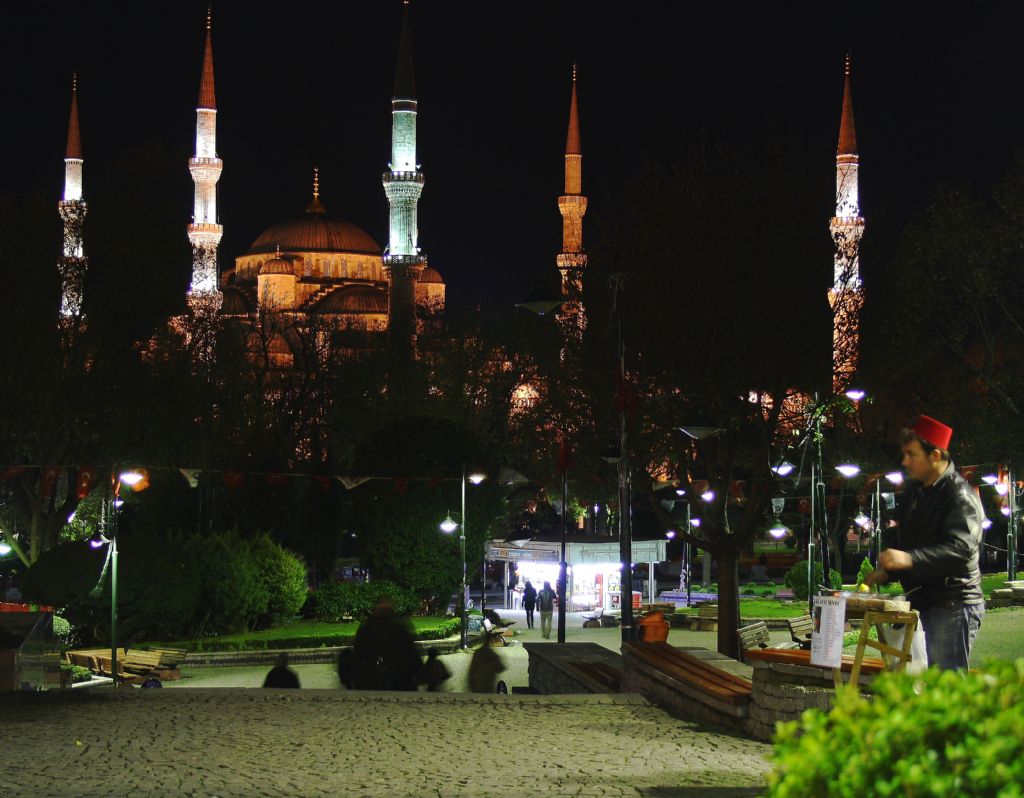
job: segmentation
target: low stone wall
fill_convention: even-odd
[[[831,669],[756,660],[750,663],[753,667],[752,696],[745,730],[754,737],[770,741],[774,735],[777,723],[798,720],[806,709],[814,708],[828,711],[832,706],[835,696],[833,677]],[[873,676],[861,674],[858,681],[862,691],[870,686]],[[844,683],[848,683],[849,675],[843,674]]]
[[[592,683],[583,675],[568,666],[574,662],[597,662],[622,670],[622,656],[594,643],[525,643],[524,647],[528,653],[528,673],[531,692],[548,695],[587,694],[606,692],[601,686]]]
[[[675,710],[690,718],[739,731],[746,731],[747,718],[729,714],[709,706],[680,691],[679,686],[672,686],[637,668],[628,667],[623,671],[622,693],[637,693],[654,705]]]

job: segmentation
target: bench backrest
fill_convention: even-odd
[[[761,621],[736,630],[739,641],[741,651],[756,648],[764,648],[768,646],[769,642],[769,632],[765,623]]]
[[[810,615],[787,619],[790,631],[794,639],[808,637],[813,631],[813,620]]]

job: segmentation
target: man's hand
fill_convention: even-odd
[[[907,552],[895,549],[885,549],[881,554],[879,560],[879,567],[883,570],[890,572],[895,571],[910,570],[913,566],[913,560],[910,554]]]
[[[865,579],[863,584],[869,586],[873,586],[877,584],[886,584],[889,580],[889,576],[888,572],[880,568],[871,572]]]

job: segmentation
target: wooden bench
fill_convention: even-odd
[[[739,646],[740,661],[745,661],[746,657],[746,652],[751,650],[764,649],[770,647],[770,638],[769,631],[766,624],[762,621],[737,629],[737,635]]]
[[[697,631],[716,631],[718,627],[718,605],[705,605],[698,607],[697,626]]]
[[[616,693],[620,692],[622,677],[622,671],[603,662],[587,661],[577,661],[569,663],[569,668],[575,671],[587,679],[597,683],[606,692]]]
[[[160,654],[160,661],[159,668],[164,669],[178,669],[184,662],[188,653],[188,649],[166,648],[151,648],[149,651]]]
[[[741,718],[746,716],[751,697],[752,686],[750,681],[722,670],[686,652],[673,647],[666,643],[649,643],[630,641],[623,644],[622,653],[627,670],[634,668],[673,690],[726,716]]]
[[[802,649],[790,649],[769,648],[758,650],[751,650],[746,652],[746,659],[751,660],[759,660],[797,665],[811,666],[810,659],[811,651]],[[859,668],[861,674],[877,674],[885,669],[885,662],[880,658],[863,657]],[[855,660],[855,655],[843,655],[841,667],[842,672],[852,672]]]
[[[160,653],[134,649],[130,649],[118,664],[123,664],[124,670],[132,673],[144,675],[150,675],[160,667],[161,657]]]
[[[796,618],[788,618],[787,622],[793,642],[797,644],[801,648],[809,648],[811,644],[811,635],[813,631],[813,618],[809,615]]]

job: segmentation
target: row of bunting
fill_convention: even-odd
[[[398,494],[405,493],[412,482],[424,482],[433,487],[446,482],[457,482],[461,478],[413,477],[328,476],[297,473],[224,471],[167,467],[133,468],[128,470],[139,475],[139,480],[133,489],[137,492],[148,486],[151,472],[168,472],[180,474],[191,488],[197,488],[202,473],[219,475],[227,488],[241,489],[249,482],[277,488],[285,487],[294,479],[310,479],[326,492],[334,480],[349,490],[372,480],[390,481]],[[40,496],[45,499],[50,497],[62,474],[66,471],[69,479],[74,479],[74,492],[79,501],[85,498],[102,482],[101,467],[91,466],[9,466],[0,471],[0,484],[24,474],[40,471]],[[1009,466],[1000,464],[986,465],[963,466],[958,471],[974,487],[995,486],[1002,496],[1006,494],[999,486],[1008,486],[1010,478]],[[885,476],[883,472],[863,474],[864,482],[857,498],[859,504],[867,505],[875,484]],[[730,499],[742,503],[747,493],[747,480],[734,480],[730,485]],[[810,514],[810,497],[785,497],[797,501],[797,510]],[[694,480],[691,484],[698,494],[708,489],[708,483],[703,480]],[[826,497],[826,506],[832,510],[839,505],[839,496],[831,494]],[[111,485],[115,492],[120,488],[119,475],[111,471]],[[1024,482],[1017,482],[1018,491],[1024,489]],[[836,486],[845,479],[839,478]],[[901,486],[892,486],[896,491]]]

